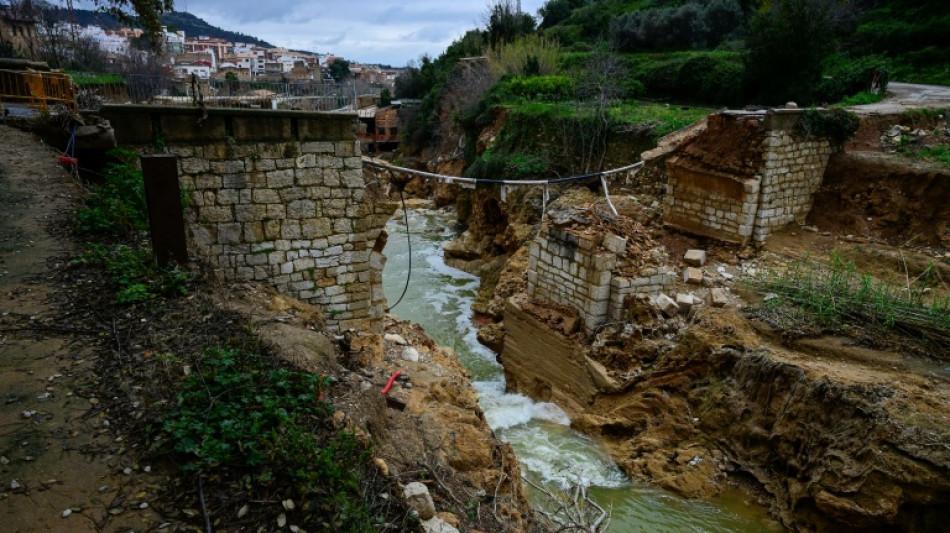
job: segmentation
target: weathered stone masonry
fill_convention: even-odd
[[[625,253],[627,242],[625,238],[609,233],[603,236],[584,235],[544,225],[537,238],[531,243],[528,274],[528,293],[530,297],[544,299],[570,306],[577,310],[587,331],[591,331],[610,320],[617,321],[622,320],[627,297],[639,293],[658,293],[668,288],[674,283],[676,274],[669,268],[646,268],[636,277],[614,275],[613,271],[618,261],[618,256]]]
[[[796,134],[795,127],[802,113],[799,109],[785,109],[761,113],[753,113],[728,111],[709,117],[707,130],[682,146],[667,161],[668,179],[664,223],[693,233],[745,244],[753,240],[761,245],[773,231],[795,221],[804,222],[832,151],[829,141],[821,139],[805,139]]]
[[[113,124],[118,142],[144,153],[166,151],[179,155],[179,182],[191,200],[185,212],[190,254],[203,260],[225,280],[268,282],[280,291],[323,308],[328,329],[380,329],[385,302],[382,290],[382,270],[385,259],[373,246],[396,206],[392,202],[372,198],[364,181],[358,143],[353,128],[356,116],[349,114],[223,109],[209,109],[204,117],[199,109],[135,106],[108,106],[101,111]]]

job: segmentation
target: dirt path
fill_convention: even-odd
[[[125,453],[114,453],[116,436],[108,430],[109,422],[96,408],[100,401],[86,393],[96,382],[91,371],[95,357],[92,339],[96,332],[80,331],[70,328],[70,320],[54,304],[59,289],[53,272],[62,267],[65,252],[71,248],[66,222],[81,188],[56,162],[56,153],[26,133],[0,125],[0,227],[0,523],[6,532],[47,531],[79,532],[142,529],[144,520],[154,519],[145,505],[147,494],[140,496],[132,513],[127,506],[129,491],[141,491],[142,479],[125,473]]]

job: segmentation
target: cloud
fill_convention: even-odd
[[[480,26],[490,0],[418,0],[398,2],[375,0],[351,1],[305,0],[175,0],[175,9],[189,12],[216,26],[254,36],[279,46],[334,54],[356,61],[402,66],[426,53],[434,57],[441,54],[452,41],[460,37],[468,30]],[[545,0],[524,0],[521,6],[526,13],[535,14]],[[82,7],[90,8],[90,0],[81,0]]]

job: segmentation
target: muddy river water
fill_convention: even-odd
[[[572,430],[568,416],[554,404],[533,401],[525,395],[507,393],[503,372],[492,351],[477,342],[470,308],[478,288],[478,277],[445,265],[441,248],[452,238],[453,216],[433,211],[410,210],[409,214],[412,254],[411,282],[404,298],[392,312],[399,317],[420,324],[431,338],[441,345],[452,347],[469,370],[487,420],[499,438],[511,443],[525,471],[534,481],[553,488],[563,488],[576,481],[586,483],[598,504],[612,509],[611,532],[749,532],[782,531],[760,506],[748,503],[742,495],[732,492],[712,501],[687,500],[647,484],[628,479],[618,468],[597,441]],[[390,237],[384,253],[388,259],[384,272],[385,293],[390,304],[395,303],[404,289],[410,258],[405,226],[400,218],[387,226]]]

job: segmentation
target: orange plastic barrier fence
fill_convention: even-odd
[[[76,89],[69,74],[52,72],[0,70],[0,102],[7,102],[24,103],[41,112],[48,112],[52,106],[61,105],[71,112],[77,112]]]

